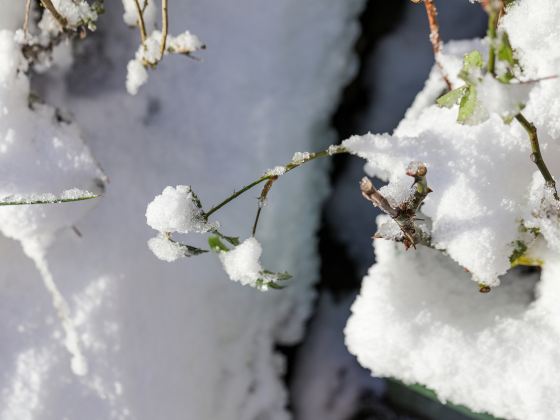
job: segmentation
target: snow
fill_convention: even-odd
[[[499,285],[499,277],[510,268],[510,260],[518,234],[520,223],[525,214],[538,209],[530,207],[527,199],[532,178],[536,168],[529,158],[530,147],[526,132],[517,124],[506,125],[497,114],[491,114],[486,122],[469,127],[455,123],[457,109],[442,109],[433,104],[416,115],[410,115],[402,121],[392,134],[355,136],[343,142],[344,146],[368,161],[367,171],[370,176],[377,176],[389,182],[389,187],[401,191],[406,179],[406,165],[412,160],[423,160],[429,168],[427,178],[428,184],[433,191],[426,200],[421,212],[432,220],[431,238],[433,246],[444,251],[460,265],[470,271],[474,281],[492,286]],[[459,61],[463,53],[478,46],[477,41],[468,45],[464,43],[448,46],[446,52],[456,54],[455,64]],[[555,159],[560,159],[559,151],[547,146],[547,136],[543,134],[541,144],[553,168]],[[433,96],[434,86],[429,85],[419,96]],[[516,184],[511,184],[512,168],[515,168]],[[400,183],[400,187],[391,186]]]
[[[530,79],[557,75],[560,64],[560,50],[557,45],[560,40],[560,32],[556,26],[560,18],[560,10],[556,1],[552,0],[535,0],[533,1],[517,1],[510,6],[507,13],[501,21],[501,27],[508,32],[512,46],[518,50],[518,55],[525,74]],[[529,24],[531,29],[527,30]]]
[[[548,256],[538,286],[534,289],[539,276],[518,271],[508,273],[499,289],[487,294],[480,294],[468,280],[468,274],[439,252],[424,247],[412,252],[405,252],[397,245],[388,241],[376,241],[376,263],[365,278],[360,295],[352,307],[352,314],[345,331],[347,345],[361,363],[380,376],[396,377],[409,384],[421,383],[436,391],[440,399],[466,405],[475,411],[485,411],[502,418],[515,419],[553,419],[560,408],[560,404],[553,391],[560,387],[558,376],[554,373],[558,368],[560,355],[557,344],[559,340],[558,309],[554,301],[558,291],[557,279],[560,272],[557,256]]]
[[[286,171],[286,168],[283,166],[277,166],[273,168],[266,171],[265,174],[267,176],[279,176],[283,175]]]
[[[157,14],[156,2],[152,1],[145,2],[143,1],[140,3],[143,8],[145,3],[147,5],[143,10],[143,16],[144,22],[146,29],[149,33],[153,31],[156,22]],[[138,15],[135,3],[135,0],[122,0],[122,2],[124,9],[123,19],[126,24],[130,26],[137,26],[138,22]]]
[[[73,188],[62,191],[60,194],[47,193],[29,194],[25,195],[17,194],[13,194],[6,196],[0,197],[0,205],[27,204],[43,204],[72,201],[77,201],[95,198],[99,196],[98,195],[86,190],[82,190],[77,188]]]
[[[311,155],[310,154],[309,152],[296,152],[292,157],[291,163],[292,162],[296,164],[300,164],[304,162],[309,159]]]
[[[148,246],[155,256],[161,260],[168,262],[172,262],[177,260],[185,256],[184,246],[183,248],[179,243],[172,241],[168,238],[162,235],[157,236],[152,238],[148,241]]]
[[[38,26],[43,33],[56,35],[66,29],[77,30],[78,27],[84,25],[84,26],[94,28],[94,24],[98,17],[97,13],[92,6],[90,6],[86,0],[51,0],[54,7],[59,14],[66,20],[66,25],[64,29],[47,8]]]
[[[441,84],[434,80],[435,68],[425,86],[393,134],[356,136],[344,142],[345,146],[368,161],[366,173],[380,177],[391,185],[402,179],[407,161],[416,160],[426,161],[428,185],[433,189],[421,211],[431,223],[430,232],[433,249],[422,247],[406,253],[400,245],[384,240],[375,241],[376,260],[365,279],[345,331],[347,346],[363,365],[379,376],[397,378],[409,384],[418,383],[434,390],[441,400],[465,405],[477,412],[486,412],[501,418],[536,420],[554,418],[560,409],[555,393],[560,386],[556,372],[560,358],[557,344],[560,340],[557,307],[559,264],[559,206],[530,157],[531,152],[527,132],[516,122],[507,125],[501,117],[513,110],[520,98],[527,101],[523,114],[536,125],[545,161],[555,177],[560,166],[560,148],[556,140],[560,130],[557,101],[560,85],[556,79],[516,86],[508,92],[485,79],[480,86],[489,118],[474,127],[456,124],[457,109],[440,109],[432,103],[441,92]],[[555,18],[560,11],[557,3],[520,0],[505,14],[504,26],[510,33],[511,45],[519,51],[527,80],[547,76],[558,68],[559,44],[551,41],[560,37]],[[475,41],[447,44],[441,59],[451,76],[463,53],[482,46]],[[527,247],[523,260],[543,267],[541,272],[519,268],[511,269],[511,261],[520,243]],[[500,287],[482,295],[468,278],[483,284]],[[535,227],[542,233],[535,238]]]
[[[132,95],[136,95],[140,87],[148,80],[147,66],[156,66],[162,58],[161,54],[162,32],[154,30],[138,48],[134,59],[130,61],[127,66],[127,79],[126,83],[127,91]],[[177,36],[168,35],[166,41],[166,45],[163,55],[175,53],[188,55],[205,47],[196,35],[191,34],[188,30]]]
[[[262,247],[258,241],[253,237],[247,239],[230,251],[224,252],[220,252],[219,257],[227,274],[231,280],[241,283],[243,285],[248,285],[253,287],[257,287],[257,280],[262,277],[263,268],[260,263],[260,259],[262,252]]]
[[[196,201],[190,186],[180,185],[175,187],[167,186],[162,193],[154,198],[147,207],[146,212],[146,216],[147,224],[154,229],[163,232],[171,232],[187,233],[191,232],[204,233],[214,228],[216,225],[208,224],[205,219],[203,210]]]
[[[155,233],[145,222],[146,204],[166,186],[189,182],[205,203],[216,203],[266,169],[288,159],[294,150],[319,150],[335,140],[327,124],[343,84],[356,68],[351,49],[357,34],[356,17],[363,2],[341,0],[269,3],[209,1],[174,2],[170,9],[170,28],[182,28],[187,24],[210,45],[201,64],[179,57],[161,61],[151,82],[132,99],[123,89],[127,63],[137,46],[138,33],[123,25],[121,2],[106,2],[107,13],[98,20],[98,28],[76,51],[74,66],[69,73],[54,71],[31,81],[43,100],[71,111],[77,124],[52,125],[57,113],[42,105],[26,113],[17,126],[27,129],[12,145],[5,130],[0,137],[7,148],[33,141],[39,151],[24,162],[21,152],[2,163],[2,180],[15,185],[2,194],[57,192],[75,188],[96,192],[93,159],[85,152],[80,131],[111,181],[99,199],[61,205],[8,207],[11,225],[21,219],[22,236],[55,232],[45,258],[58,289],[66,301],[89,372],[77,377],[71,370],[72,356],[65,347],[65,332],[35,267],[12,239],[0,237],[2,261],[0,320],[1,361],[0,418],[33,420],[146,418],[231,420],[288,419],[287,392],[283,384],[284,361],[276,346],[296,343],[301,337],[314,294],[311,285],[319,276],[315,232],[319,222],[319,206],[327,191],[326,165],[318,163],[276,184],[259,226],[259,240],[265,249],[262,264],[274,270],[288,270],[296,278],[282,293],[259,293],[228,280],[216,255],[206,255],[173,264],[158,261],[145,244]],[[248,233],[257,206],[254,197],[249,194],[217,215],[230,234]],[[49,162],[52,174],[32,165],[39,155]],[[0,108],[16,109],[2,95]],[[81,238],[68,228],[74,224],[81,233]],[[35,211],[36,220],[26,216]]]
[[[136,95],[140,87],[147,82],[148,78],[148,73],[146,69],[143,64],[139,61],[135,60],[131,60],[127,65],[126,90],[132,95]]]
[[[370,99],[369,106],[356,118],[354,134],[362,134],[369,131],[379,133],[392,131],[398,124],[417,94],[425,86],[427,76],[432,87],[432,96],[422,96],[417,98],[417,108],[422,110],[428,105],[432,105],[445,89],[445,85],[441,78],[441,72],[437,69],[430,73],[434,61],[432,47],[428,39],[428,26],[424,6],[410,4],[403,6],[401,21],[391,31],[381,38],[367,58],[364,67],[362,79],[363,91]],[[375,232],[374,220],[377,213],[360,195],[356,187],[358,181],[363,175],[363,161],[359,159],[349,159],[345,170],[334,179],[334,193],[328,202],[326,216],[336,233],[336,237],[346,248],[350,256],[359,268],[360,272],[364,274],[373,262],[373,253],[371,247],[371,236],[363,232]],[[470,38],[486,34],[488,17],[479,5],[472,5],[464,0],[446,0],[437,3],[442,40]],[[456,69],[449,73],[453,85],[463,84],[456,78],[461,66],[461,61],[453,57]],[[414,63],[413,69],[409,63]]]

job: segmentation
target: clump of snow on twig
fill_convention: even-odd
[[[174,187],[168,186],[148,204],[146,211],[147,224],[155,230],[166,233],[176,232],[185,234],[190,232],[203,233],[207,232],[212,229],[216,225],[209,224],[204,216],[204,213],[197,198],[193,193],[190,186],[180,185]]]
[[[263,267],[261,266],[260,259],[262,252],[262,248],[259,242],[253,237],[247,239],[233,249],[227,252],[220,252],[219,257],[226,272],[231,280],[241,283],[243,285],[248,285],[256,288],[260,282],[257,281],[263,277]]]
[[[160,51],[162,39],[162,32],[155,30],[147,37],[144,43],[140,45],[133,60],[128,62],[127,69],[126,89],[132,95],[136,95],[139,89],[148,80],[148,73],[147,68],[152,67],[157,65],[161,59],[161,55]],[[203,49],[204,45],[196,35],[192,34],[188,31],[179,35],[175,36],[168,35],[164,52],[164,55],[171,54],[178,54],[189,55],[194,52]]]

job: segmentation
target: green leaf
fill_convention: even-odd
[[[477,81],[475,79],[474,81],[472,76],[475,71],[480,69],[484,66],[484,62],[481,54],[478,50],[474,50],[469,53],[465,54],[463,61],[463,66],[459,74],[459,78],[460,78],[469,84],[473,84]]]
[[[220,237],[234,246],[238,246],[240,243],[240,241],[238,237],[232,237],[224,235],[219,232],[216,232]]]
[[[208,243],[210,247],[213,251],[218,253],[223,252],[228,252],[229,248],[225,245],[224,245],[219,236],[215,235],[208,237]]]
[[[460,102],[458,116],[457,121],[462,124],[466,124],[471,116],[473,115],[477,105],[477,97],[476,86],[469,86],[466,94],[462,97]]]
[[[459,103],[461,99],[467,91],[467,87],[464,86],[459,88],[452,90],[443,95],[436,100],[437,105],[441,107],[450,108],[454,105]]]
[[[515,77],[511,71],[507,70],[505,73],[495,78],[499,81],[505,84],[509,84]]]
[[[497,58],[502,61],[504,61],[513,66],[515,63],[514,53],[509,40],[507,33],[503,33],[502,39],[497,51]]]
[[[465,54],[463,62],[463,68],[468,71],[472,70],[476,68],[482,68],[484,63],[483,64],[483,59],[481,54],[478,50],[474,50],[470,52],[466,54]]]
[[[276,281],[286,281],[291,279],[292,275],[287,272],[282,272],[278,273],[272,272],[268,270],[264,270],[260,272],[260,274],[266,276],[269,280],[272,278]]]
[[[196,247],[180,243],[181,247],[185,249],[185,256],[189,257],[198,255],[209,252],[208,251],[208,250],[201,249]]]

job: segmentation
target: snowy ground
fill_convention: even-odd
[[[47,102],[66,110],[82,131],[83,137],[110,180],[106,192],[89,214],[74,223],[83,236],[79,237],[70,229],[60,231],[46,258],[62,296],[69,302],[69,309],[88,368],[88,374],[78,378],[70,368],[70,356],[62,343],[65,337],[38,272],[15,240],[1,239],[3,267],[0,336],[1,343],[0,419],[65,419],[286,419],[286,394],[281,379],[285,361],[274,350],[276,343],[290,344],[301,338],[303,322],[309,313],[319,264],[313,234],[317,228],[320,202],[327,192],[326,165],[318,163],[295,179],[287,177],[273,190],[258,236],[265,245],[264,260],[271,269],[288,270],[296,276],[291,288],[281,293],[264,294],[228,281],[215,255],[169,264],[156,260],[145,243],[154,233],[145,223],[145,205],[167,185],[192,184],[207,207],[272,166],[287,161],[295,150],[314,150],[335,140],[327,124],[342,86],[356,68],[350,52],[358,30],[354,20],[362,1],[260,3],[250,0],[240,2],[190,1],[171,3],[171,30],[192,29],[208,46],[199,63],[182,57],[167,57],[135,98],[125,92],[126,65],[136,49],[138,34],[122,24],[122,5],[108,1],[108,13],[101,19],[100,30],[89,37],[78,50],[73,68],[65,74],[54,71],[32,84]],[[219,216],[225,231],[248,236],[257,201],[250,197]],[[67,204],[64,213],[78,211],[83,204]],[[33,167],[29,155],[19,164]]]

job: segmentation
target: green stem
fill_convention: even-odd
[[[308,153],[307,156],[300,161],[292,161],[284,165],[283,164],[284,174],[310,161],[320,158],[335,155],[335,154],[350,153],[342,146],[331,146],[329,149],[318,152]],[[249,190],[265,181],[276,179],[280,175],[270,174],[266,174],[235,192],[224,200],[210,209],[205,215],[207,218],[214,213],[241,195]]]
[[[547,186],[553,189],[555,200],[560,200],[556,189],[555,181],[547,167],[541,153],[536,126],[525,118],[522,113],[518,113],[515,117],[528,134],[531,145],[532,154],[531,155],[531,160],[535,163],[542,175],[545,181]]]
[[[498,18],[499,12],[492,6],[489,7],[492,8],[488,11],[489,15],[488,26],[489,50],[488,63],[488,72],[494,76],[496,76],[495,64],[496,60],[495,41],[497,37],[497,28]]]

